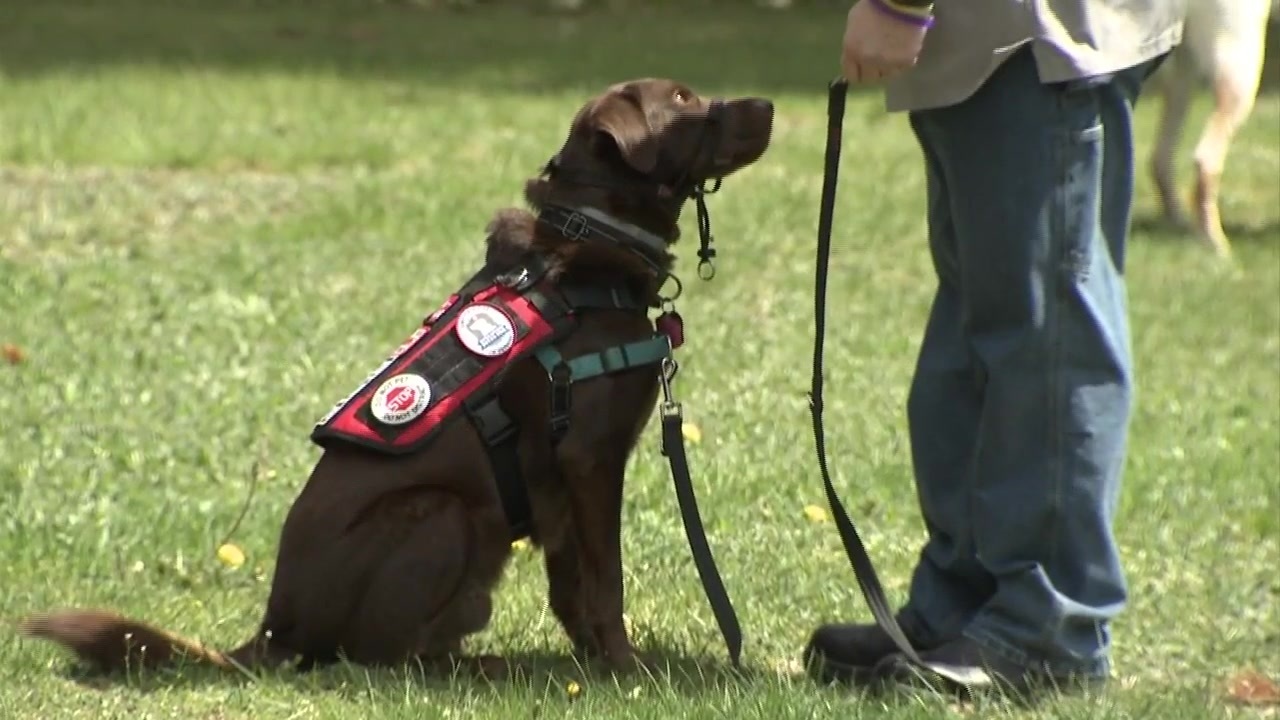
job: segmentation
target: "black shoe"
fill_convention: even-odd
[[[987,690],[1011,696],[1021,700],[1030,700],[1048,693],[1069,692],[1101,688],[1105,683],[1105,676],[1054,673],[1043,667],[1022,665],[985,650],[975,641],[967,637],[962,637],[930,650],[918,651],[920,658],[928,667],[918,666],[900,653],[893,653],[883,658],[874,669],[875,684],[893,684],[928,688],[939,692],[961,695]]]
[[[875,624],[831,624],[817,627],[804,650],[803,662],[810,675],[820,682],[826,684],[836,683],[869,684],[874,678],[873,670],[882,660],[900,651],[888,633]],[[903,631],[913,648],[919,653],[923,649],[911,630],[903,624]]]

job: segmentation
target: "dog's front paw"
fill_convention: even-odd
[[[498,681],[506,679],[510,672],[510,665],[505,658],[495,655],[477,655],[463,658],[460,665],[473,677],[490,681]]]
[[[575,654],[579,659],[588,660],[603,655],[603,651],[592,632],[585,623],[572,629],[566,627],[566,632],[572,645]]]
[[[648,673],[656,669],[658,664],[658,659],[650,654],[639,651],[629,646],[625,649],[603,655],[599,659],[604,668],[615,674],[624,675],[642,671]]]

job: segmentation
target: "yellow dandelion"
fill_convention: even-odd
[[[569,681],[566,686],[566,693],[571,700],[580,696],[582,692],[582,687],[575,681]]]
[[[782,658],[774,661],[773,668],[778,677],[791,678],[797,678],[804,675],[804,667],[801,661],[795,658]]]
[[[695,424],[685,420],[682,424],[682,433],[685,439],[691,443],[700,443],[702,439],[702,430]]]
[[[246,556],[243,550],[235,544],[229,543],[223,543],[217,550],[217,559],[225,566],[234,569],[241,567],[246,562]]]
[[[804,507],[804,514],[809,521],[815,523],[821,523],[829,521],[828,514],[825,509],[817,505],[809,504]]]
[[[519,552],[527,550],[531,547],[530,541],[526,538],[522,538],[516,540],[511,543],[511,549],[516,552]]]

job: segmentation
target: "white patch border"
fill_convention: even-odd
[[[332,406],[330,410],[315,424],[316,428],[323,427],[333,420],[356,396],[362,393],[367,389],[374,379],[402,357],[416,343],[429,332],[430,328],[424,325],[419,327],[405,340],[377,367],[369,373],[356,389]]]
[[[460,311],[454,323],[454,332],[460,343],[468,350],[483,357],[492,358],[499,357],[509,352],[514,347],[516,339],[516,331],[515,324],[509,315],[500,308],[488,302],[478,302],[469,305]],[[479,346],[463,329],[464,321],[469,317],[481,313],[493,316],[493,319],[507,329],[507,341],[496,348],[485,349]]]
[[[385,380],[374,393],[370,400],[369,411],[379,422],[389,425],[403,425],[421,416],[429,406],[432,398],[431,386],[427,379],[416,373],[400,373]],[[391,413],[386,406],[386,395],[396,387],[412,386],[418,393],[413,405],[405,410]]]

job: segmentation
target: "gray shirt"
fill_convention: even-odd
[[[1030,42],[1042,82],[1057,82],[1117,71],[1143,62],[1167,52],[1180,43],[1187,0],[935,0],[935,24],[927,33],[917,65],[887,83],[886,102],[889,111],[928,109],[959,103],[975,92],[1003,60]]]

